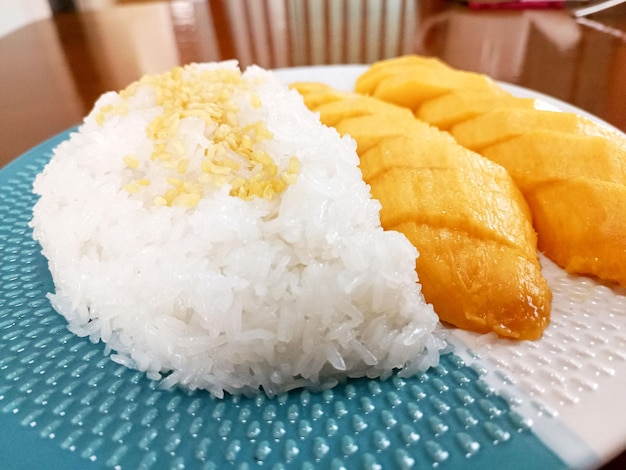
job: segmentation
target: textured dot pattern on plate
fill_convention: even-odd
[[[507,468],[525,468],[529,451],[542,468],[562,468],[564,463],[535,437],[531,421],[517,413],[481,376],[481,367],[469,367],[455,354],[443,355],[440,366],[407,380],[394,377],[387,381],[358,379],[323,393],[295,391],[270,400],[262,396],[251,399],[230,396],[221,401],[204,392],[191,393],[178,390],[161,390],[141,373],[119,366],[103,355],[104,347],[67,332],[64,319],[53,311],[44,295],[53,287],[48,270],[28,227],[34,197],[29,189],[35,176],[50,157],[53,147],[68,134],[63,134],[29,152],[0,172],[0,395],[0,422],[4,437],[0,438],[0,449],[11,448],[9,464],[20,468],[36,445],[41,461],[67,468],[78,459],[81,466],[120,468],[239,468],[258,466],[273,468],[326,466],[332,468],[425,468],[482,468],[507,462]],[[29,439],[12,441],[12,435]]]
[[[463,357],[475,357],[494,365],[493,372],[483,378],[489,382],[509,382],[517,390],[526,396],[529,407],[540,413],[556,417],[581,437],[598,456],[609,456],[622,450],[626,436],[626,423],[615,419],[616,407],[623,407],[623,391],[626,385],[626,296],[623,288],[607,286],[585,277],[567,275],[549,260],[542,258],[543,271],[553,292],[552,320],[541,341],[517,343],[500,339],[490,335],[481,336],[456,330],[453,335],[461,340],[468,349]]]
[[[530,394],[546,401],[553,405],[567,406],[579,403],[589,393],[598,389],[605,380],[616,374],[615,366],[626,363],[626,331],[623,326],[626,320],[626,295],[613,295],[613,290],[606,286],[597,284],[590,279],[565,276],[551,263],[544,259],[544,271],[550,282],[556,301],[551,324],[542,341],[513,344],[492,338],[478,340],[474,351],[493,357],[493,362],[503,371],[515,377],[522,387],[528,390]],[[609,296],[612,302],[607,302]]]

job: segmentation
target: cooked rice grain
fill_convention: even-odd
[[[220,398],[225,393],[255,394],[260,388],[269,396],[298,387],[327,388],[349,376],[388,377],[395,368],[407,375],[436,364],[442,343],[435,313],[423,300],[413,265],[417,252],[403,235],[380,228],[378,202],[372,199],[360,173],[354,142],[321,124],[295,91],[290,91],[270,73],[254,66],[241,73],[235,62],[192,65],[142,79],[121,92],[103,94],[78,131],[56,148],[53,158],[33,184],[39,197],[31,224],[54,277],[55,293],[49,295],[53,307],[67,319],[71,332],[104,343],[113,360],[161,380],[163,385],[206,389]]]

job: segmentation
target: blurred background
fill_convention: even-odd
[[[9,85],[0,90],[0,108],[11,109],[11,113],[0,113],[0,130],[12,134],[22,132],[33,112],[24,101],[27,95],[8,92],[14,87],[27,86],[33,102],[42,103],[37,112],[55,117],[36,121],[28,139],[11,138],[0,152],[0,161],[13,158],[39,141],[79,122],[103,91],[122,88],[146,73],[155,73],[183,63],[238,58],[242,66],[255,63],[268,68],[320,64],[365,63],[402,54],[415,53],[440,57],[455,67],[488,74],[497,79],[531,88],[581,107],[626,131],[626,2],[590,15],[577,17],[572,10],[591,3],[580,0],[550,3],[551,8],[518,8],[520,2],[500,0],[420,0],[179,0],[163,1],[129,0],[0,0],[0,83]]]

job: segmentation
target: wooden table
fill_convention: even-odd
[[[411,53],[438,56],[456,67],[489,74],[495,78],[543,92],[577,106],[626,131],[626,4],[577,20],[566,10],[503,10],[477,11],[453,2],[407,0],[368,2],[369,8],[365,11],[365,2],[313,2],[285,1],[212,0],[189,2],[146,2],[122,5],[104,10],[61,14],[25,27],[0,39],[0,168],[36,144],[80,122],[100,94],[108,90],[121,89],[144,74],[158,72],[182,63],[238,58],[242,66],[255,63],[268,68],[323,64],[368,63],[382,58]],[[623,469],[625,459],[623,455],[610,465]]]
[[[491,74],[494,78],[521,85],[546,93],[587,110],[626,132],[626,4],[577,22],[566,10],[477,11],[449,2],[407,0],[370,2],[367,18],[364,14],[364,3],[319,1],[316,8],[304,8],[304,2],[215,0],[207,2],[145,2],[96,11],[60,14],[51,19],[34,23],[0,39],[0,166],[4,165],[31,147],[80,121],[103,91],[122,88],[146,73],[161,71],[181,63],[218,60],[237,57],[244,66],[254,62],[265,67],[277,67],[337,63],[367,63],[381,58],[414,52],[441,57],[455,67]]]

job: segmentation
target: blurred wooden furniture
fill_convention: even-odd
[[[399,55],[413,51],[418,17],[418,0],[372,0],[363,2],[327,0],[308,1],[288,0],[233,0],[209,2],[215,25],[221,38],[232,38],[232,43],[224,42],[224,55],[237,57],[244,63],[257,63],[270,68],[296,65],[346,63],[369,63],[379,58]]]

